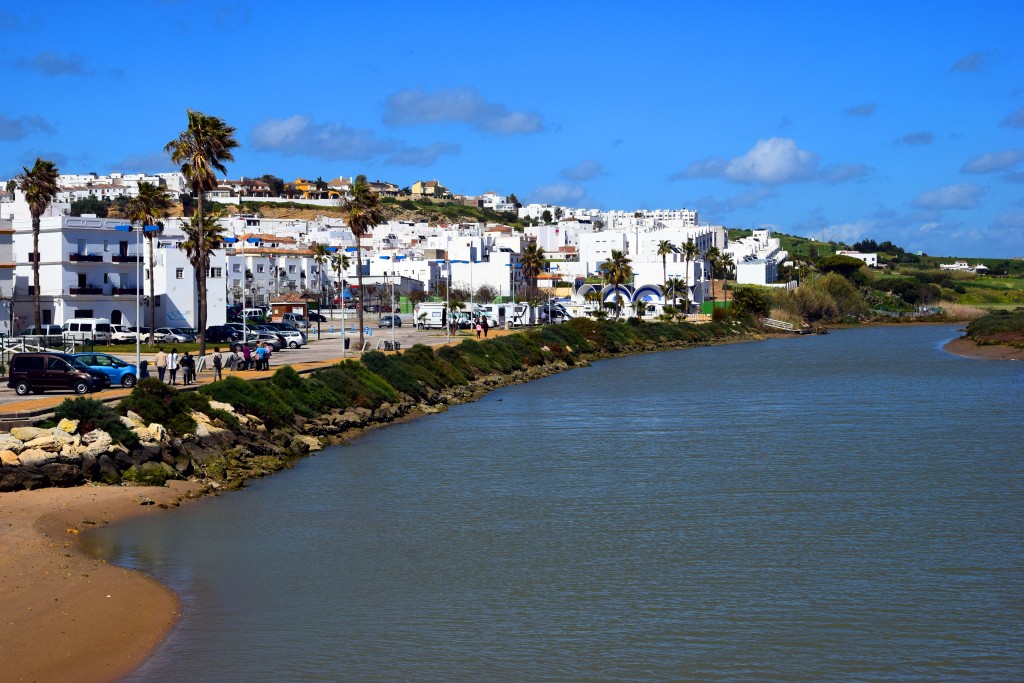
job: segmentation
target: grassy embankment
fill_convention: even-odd
[[[993,310],[983,317],[975,319],[968,324],[965,336],[980,346],[1001,345],[1024,349],[1024,307],[1019,307],[1013,311],[999,310]]]

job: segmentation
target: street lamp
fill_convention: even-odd
[[[341,289],[342,293],[342,331],[343,353],[343,358],[347,356],[347,349],[345,325],[346,319],[346,309],[347,305],[345,300],[346,290],[344,283],[345,282],[344,273],[342,273]],[[345,251],[350,253],[359,251],[357,247],[346,247]],[[360,267],[361,267],[361,264],[356,264]]]
[[[151,225],[134,226],[129,224],[114,226],[117,231],[136,232],[136,252],[135,256],[136,264],[136,313],[135,317],[136,325],[136,384],[141,378],[141,322],[140,318],[141,298],[141,236],[143,232],[154,232],[160,230],[159,226]]]

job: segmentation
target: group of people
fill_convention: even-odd
[[[239,344],[231,348],[225,359],[219,347],[215,347],[212,353],[207,356],[207,365],[213,369],[213,381],[223,380],[223,369],[225,365],[230,371],[254,369],[258,370],[269,370],[272,348],[267,342],[260,342],[254,350],[246,344]],[[177,385],[178,373],[180,369],[183,386],[196,383],[196,359],[186,351],[179,356],[176,346],[168,354],[161,346],[153,360],[159,380],[173,385]],[[146,373],[148,377],[148,362]]]

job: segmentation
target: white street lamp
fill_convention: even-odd
[[[134,226],[130,224],[114,226],[117,231],[136,232],[136,252],[135,256],[136,264],[136,313],[135,317],[136,335],[136,384],[141,378],[141,322],[140,318],[141,300],[141,236],[143,232],[151,232],[158,231],[160,227],[153,225],[146,225]]]

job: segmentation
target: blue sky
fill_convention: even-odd
[[[1024,2],[692,3],[514,3],[313,3],[199,0],[75,3],[59,0],[43,5],[5,3],[0,8],[0,73],[7,97],[0,115],[0,174],[9,178],[38,155],[55,160],[64,172],[170,171],[163,146],[184,127],[187,107],[221,117],[236,128],[241,145],[229,175],[323,178],[361,174],[406,185],[434,178],[459,193],[516,193],[520,200],[625,210],[684,207],[699,210],[701,220],[736,227],[771,225],[792,234],[856,241],[864,236],[937,255],[1024,257]]]

